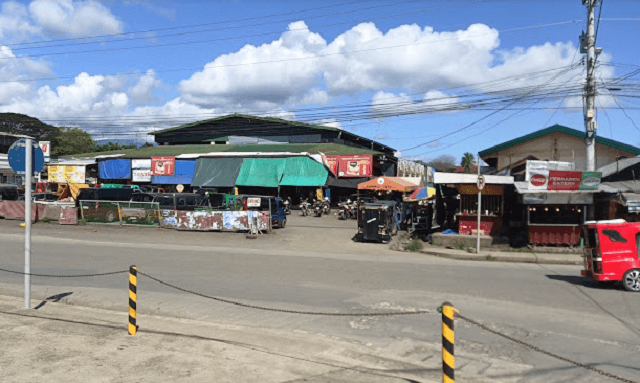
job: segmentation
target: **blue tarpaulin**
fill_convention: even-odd
[[[106,159],[104,160],[99,160],[98,164],[99,166],[99,177],[102,179],[131,179],[131,159]]]
[[[175,170],[173,176],[152,176],[152,184],[163,184],[165,185],[170,184],[175,185],[180,184],[187,185],[191,185],[193,178],[195,170],[196,164],[196,160],[175,160]]]

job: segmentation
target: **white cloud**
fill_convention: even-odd
[[[329,96],[327,92],[323,90],[317,89],[312,89],[311,91],[299,99],[292,99],[288,100],[287,104],[302,105],[310,105],[308,104],[323,105],[329,103]]]
[[[326,42],[319,34],[308,31],[304,22],[301,21],[289,24],[289,31],[285,32],[278,40],[259,46],[247,45],[236,52],[222,55],[206,65],[204,69],[180,83],[179,88],[185,101],[204,107],[229,107],[237,109],[251,109],[260,105],[272,109],[284,103],[290,98],[303,96],[309,87],[318,82],[318,76],[321,72],[319,60],[295,60],[319,53],[326,47]],[[267,64],[248,65],[256,62],[271,62]]]
[[[9,103],[21,97],[27,96],[34,90],[33,83],[29,82],[17,82],[23,79],[38,76],[49,75],[51,72],[48,63],[32,60],[27,58],[17,58],[10,48],[4,46],[0,46],[0,105]]]
[[[9,1],[2,3],[0,15],[0,38],[6,40],[9,35],[16,40],[22,40],[31,35],[39,32],[39,28],[32,24],[29,19],[27,8],[25,5],[12,1]]]
[[[154,91],[161,86],[161,81],[156,79],[156,71],[149,69],[144,75],[140,77],[137,83],[133,87],[129,88],[129,93],[131,97],[133,102],[137,104],[142,104],[150,101],[154,99],[153,94]]]
[[[389,138],[390,137],[386,134],[378,134],[374,136],[374,140],[385,140]]]
[[[112,34],[122,32],[123,25],[121,21],[116,18],[107,7],[94,0],[90,0],[81,2],[70,0],[35,0],[29,6],[29,10],[32,18],[43,30],[52,35],[57,35],[73,37],[80,37],[104,34]]]

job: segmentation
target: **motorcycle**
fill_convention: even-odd
[[[353,218],[355,216],[355,212],[354,207],[349,199],[345,202],[339,203],[338,207],[340,210],[339,215],[339,219],[345,220]]]
[[[324,209],[324,203],[325,202],[316,200],[313,205],[313,211],[315,216],[317,217],[321,217],[323,213]]]
[[[329,199],[325,197],[325,198],[322,202],[322,209],[324,214],[330,214],[330,208],[331,210],[330,203]]]
[[[285,215],[286,214],[288,215],[291,214],[291,202],[292,202],[290,197],[287,198],[287,199],[283,201]]]
[[[307,199],[304,199],[300,204],[301,211],[303,216],[306,216],[310,214],[310,204]]]

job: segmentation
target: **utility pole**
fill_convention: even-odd
[[[595,9],[596,3],[600,0],[582,0],[583,5],[587,5],[587,34],[582,33],[580,37],[580,47],[581,53],[587,53],[587,74],[584,92],[585,101],[584,118],[586,134],[585,138],[586,158],[586,171],[592,172],[596,170],[595,138],[596,136],[597,124],[595,116],[595,100],[596,94],[595,71],[597,55],[601,52],[601,49],[595,47]]]

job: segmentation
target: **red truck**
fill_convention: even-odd
[[[610,220],[608,221],[587,221],[583,226],[583,237],[585,238],[584,269],[581,274],[598,281],[621,281],[625,289],[632,292],[640,292],[640,222],[627,222],[623,220]]]

